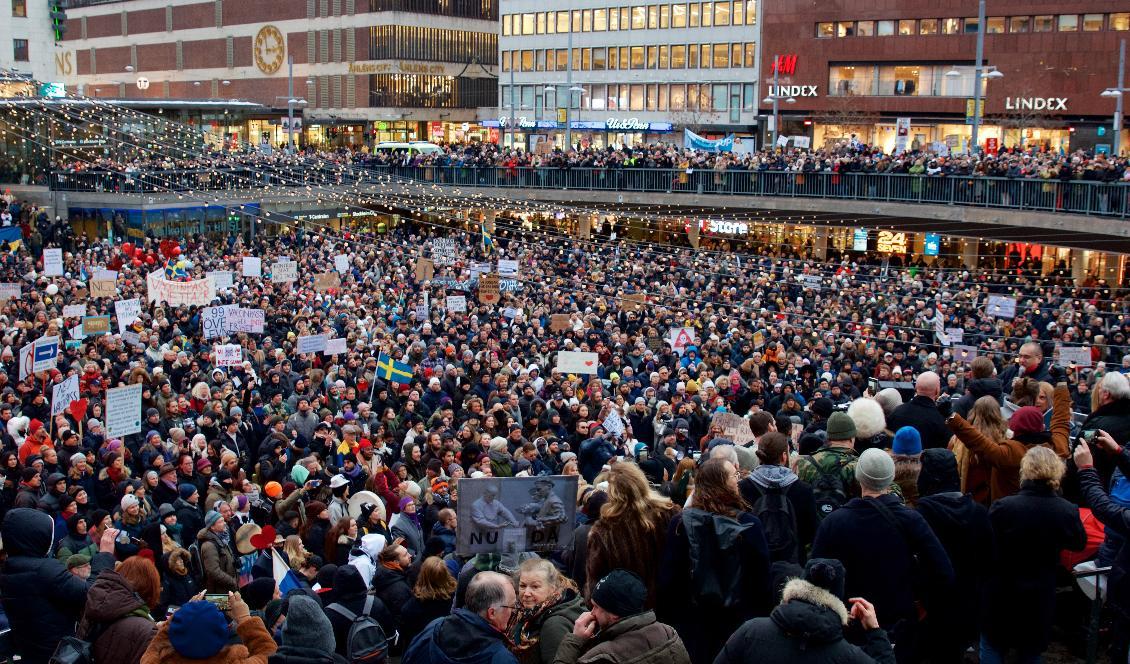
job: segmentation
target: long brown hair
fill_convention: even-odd
[[[449,600],[456,590],[457,582],[452,576],[443,560],[436,556],[430,556],[422,562],[417,580],[413,590],[414,596],[419,600]]]
[[[338,520],[330,530],[326,534],[324,544],[324,548],[326,556],[325,561],[330,562],[336,560],[339,543],[338,540],[340,536],[347,535],[350,527],[354,520],[348,516],[344,516]]]
[[[655,516],[669,512],[674,507],[670,500],[653,493],[645,476],[635,463],[615,463],[608,474],[608,501],[601,510],[601,521],[609,526],[624,525],[646,531],[651,531],[660,525]]]
[[[1005,439],[1008,428],[1007,423],[1001,413],[1000,404],[995,397],[987,395],[977,399],[970,411],[970,423],[983,434],[995,442],[999,442]]]
[[[115,570],[141,598],[151,611],[160,604],[161,582],[157,568],[151,560],[140,556],[131,556],[121,563]]]
[[[715,514],[732,517],[736,517],[738,513],[750,509],[740,493],[732,489],[729,485],[732,473],[736,471],[734,465],[726,459],[712,458],[703,464],[696,475],[695,488],[691,503],[691,507]]]

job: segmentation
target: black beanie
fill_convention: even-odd
[[[804,572],[804,580],[829,592],[842,601],[846,601],[845,576],[845,568],[838,559],[814,558],[807,561]]]
[[[612,571],[597,583],[591,594],[592,602],[608,612],[621,618],[632,616],[643,612],[647,595],[647,588],[639,576],[632,572],[620,568]]]
[[[258,578],[242,586],[239,591],[242,598],[251,610],[262,610],[273,598],[275,590],[275,582],[273,577]]]
[[[917,481],[917,485],[920,496],[927,496],[939,493],[954,492],[960,492],[960,479],[955,455],[949,450],[942,448],[930,448],[921,453],[921,468]]]

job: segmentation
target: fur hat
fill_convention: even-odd
[[[882,405],[874,399],[866,398],[860,398],[853,401],[846,411],[848,415],[856,425],[856,436],[861,439],[868,439],[882,432],[886,427],[886,418]]]

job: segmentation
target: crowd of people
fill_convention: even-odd
[[[821,262],[567,238],[499,225],[488,248],[479,233],[410,219],[381,236],[347,236],[275,222],[253,236],[184,237],[172,247],[153,238],[111,242],[75,235],[23,203],[12,222],[45,239],[0,253],[0,281],[20,286],[20,295],[0,303],[0,462],[3,557],[0,600],[14,652],[32,664],[87,646],[94,662],[405,662],[545,662],[737,663],[760,661],[959,662],[972,649],[987,664],[1010,654],[1035,662],[1053,638],[1071,644],[1086,627],[1070,570],[1083,560],[1111,566],[1106,615],[1113,661],[1125,661],[1130,627],[1130,456],[1129,305],[1122,290],[1095,279],[1083,285],[1030,269],[976,272],[842,260]],[[460,483],[473,478],[577,476],[576,533],[555,552],[459,553]],[[236,278],[212,303],[264,310],[264,331],[205,338],[202,308],[147,301],[147,276],[178,253],[189,280],[227,269]],[[140,432],[107,436],[107,390],[141,385]],[[470,263],[518,260],[518,273],[493,305],[479,301]],[[44,336],[59,336],[61,349],[48,371],[27,373],[20,349]],[[64,306],[111,317],[109,333],[82,337]],[[437,260],[432,280],[416,280],[417,257],[439,257],[436,238],[456,241],[453,264]],[[594,375],[559,371],[558,351],[596,352]],[[317,333],[347,340],[341,354],[299,352],[299,338]],[[101,269],[116,270],[114,297],[90,297],[91,278]],[[298,258],[298,281],[274,282],[270,268],[284,255]],[[1065,366],[1054,357],[1057,345],[1088,348],[1091,362]],[[143,304],[139,318],[119,328],[115,302],[137,297]],[[45,276],[43,246],[63,247],[63,276]],[[221,341],[241,346],[241,365],[220,367],[216,354]],[[961,357],[937,331],[954,328],[977,358]],[[77,375],[78,398],[54,405],[55,387]],[[988,295],[1015,297],[1015,316],[989,310]],[[265,278],[241,276],[243,256],[261,257]],[[466,311],[447,311],[447,295],[465,295]],[[318,275],[336,271],[341,283],[318,289]],[[390,361],[408,365],[407,377],[394,381]]]

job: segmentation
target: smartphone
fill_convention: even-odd
[[[320,487],[321,483],[321,480],[313,480],[309,483],[311,484],[311,488],[316,488]]]
[[[172,618],[173,614],[181,607],[174,605],[170,605],[167,609],[166,615],[166,619]]]
[[[879,388],[879,383],[878,379],[874,378],[870,378],[868,381],[868,390],[872,396],[877,395]]]
[[[1085,441],[1088,445],[1092,445],[1096,434],[1097,430],[1085,430],[1080,433],[1080,438]]]
[[[230,607],[228,594],[206,594],[204,598],[205,600],[213,604],[221,611],[228,611]]]

